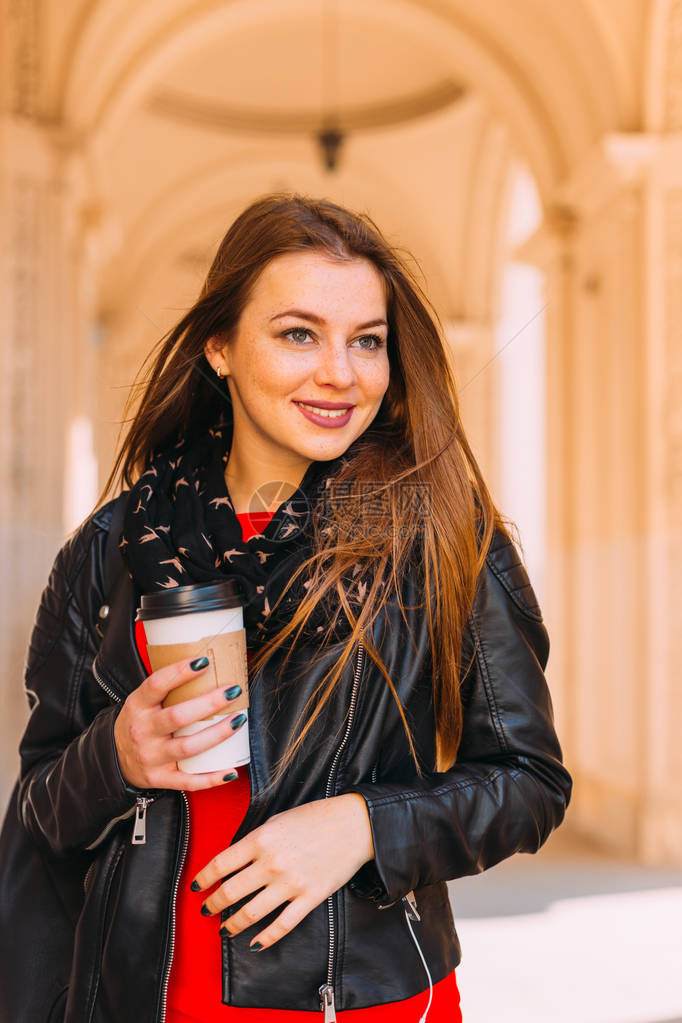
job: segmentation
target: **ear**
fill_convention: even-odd
[[[215,372],[220,367],[224,377],[229,373],[228,348],[225,338],[215,335],[207,339],[204,345],[204,353],[209,363]]]

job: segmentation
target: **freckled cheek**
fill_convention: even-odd
[[[252,368],[251,377],[253,393],[263,400],[269,400],[287,398],[299,385],[305,374],[301,374],[300,367],[292,367],[288,360],[270,356],[264,357]]]
[[[365,391],[368,396],[375,400],[382,398],[388,388],[389,380],[389,367],[377,366],[375,370],[368,375],[365,381]]]

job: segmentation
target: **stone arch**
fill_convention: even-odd
[[[606,118],[618,116],[618,102],[610,95],[617,91],[609,75],[612,62],[582,5],[581,39],[594,67],[601,69],[598,90],[591,86],[586,69],[576,62],[573,88],[553,97],[551,60],[542,80],[514,54],[521,37],[507,38],[503,32],[496,33],[462,0],[455,0],[446,11],[429,0],[374,0],[372,18],[399,18],[409,31],[447,54],[454,72],[474,83],[509,127],[521,155],[529,163],[544,200],[570,167],[576,150],[590,143]],[[73,57],[63,73],[58,105],[60,117],[78,133],[95,133],[95,146],[102,146],[162,72],[171,65],[178,55],[209,37],[275,13],[276,0],[237,0],[204,6],[198,11],[187,7],[170,20],[165,5],[116,4],[103,0],[81,24],[73,41]],[[550,34],[551,47],[564,56],[563,23]],[[365,16],[367,5],[360,0],[347,0],[343,11]],[[292,0],[287,12],[308,11],[308,0]],[[537,0],[524,0],[538,15]],[[577,43],[570,44],[575,58]]]

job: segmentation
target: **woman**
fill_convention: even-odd
[[[517,851],[534,852],[561,821],[570,795],[543,673],[549,644],[535,596],[466,441],[438,321],[404,264],[370,219],[327,201],[279,193],[257,200],[236,219],[223,239],[196,303],[161,344],[136,414],[102,494],[106,496],[119,470],[129,489],[91,514],[59,552],[38,612],[25,670],[32,712],[20,748],[19,814],[37,846],[85,880],[63,892],[78,920],[70,978],[47,1019],[184,1023],[292,1021],[314,1010],[325,1020],[450,1022],[460,1018],[454,971],[460,956],[445,881],[483,870]],[[247,591],[251,764],[234,771],[189,776],[176,764],[246,725],[235,712],[190,738],[173,739],[176,728],[231,706],[235,685],[164,710],[164,696],[206,665],[186,659],[152,673],[141,627],[132,624],[141,593],[220,578],[236,574]],[[105,593],[103,559],[114,510],[124,502],[123,528],[113,533],[124,564],[113,591]]]

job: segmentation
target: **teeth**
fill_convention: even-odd
[[[296,402],[300,407],[308,409],[318,415],[329,418],[338,418],[347,414],[348,409],[338,410],[326,410],[300,402]]]

